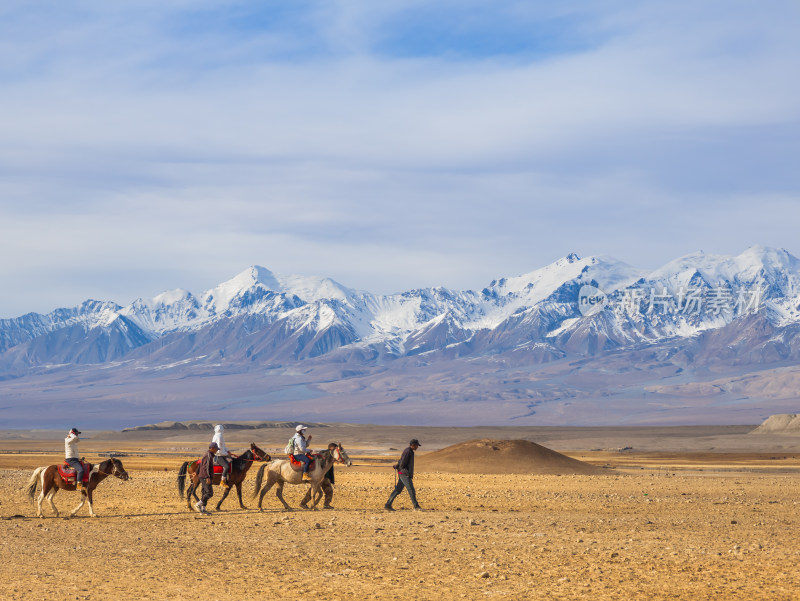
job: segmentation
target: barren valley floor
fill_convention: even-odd
[[[575,451],[571,456],[610,468],[607,475],[473,475],[429,472],[418,473],[415,479],[423,512],[412,512],[405,492],[396,502],[394,514],[381,509],[393,485],[393,473],[379,457],[351,453],[355,466],[336,468],[335,510],[284,512],[271,491],[265,499],[262,513],[250,497],[255,473],[245,483],[247,510],[241,510],[232,494],[222,510],[206,517],[190,511],[177,494],[176,475],[181,461],[197,457],[195,453],[122,457],[132,480],[106,479],[95,491],[96,520],[89,518],[86,506],[75,519],[54,518],[45,502],[45,519],[35,518],[35,509],[21,491],[34,467],[60,461],[60,454],[0,453],[0,550],[0,599],[179,599],[294,600],[301,598],[333,600],[452,599],[800,599],[800,456],[596,453]],[[77,493],[59,492],[54,499],[63,516],[77,504]],[[285,497],[296,507],[305,488],[286,486]],[[216,487],[213,505],[222,492]]]

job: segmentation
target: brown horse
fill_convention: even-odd
[[[247,473],[251,466],[253,461],[270,461],[272,457],[251,442],[250,449],[238,457],[233,458],[229,475],[229,486],[224,486],[224,492],[216,506],[217,511],[230,492],[230,485],[235,485],[241,510],[247,508],[243,505],[241,487]],[[182,498],[185,493],[188,509],[193,510],[191,499],[199,500],[195,493],[201,481],[197,475],[200,459],[184,462],[180,468],[177,478],[178,493]],[[211,483],[218,486],[221,481],[221,473],[215,473]],[[184,494],[186,475],[191,478],[191,483]]]
[[[42,506],[43,499],[47,498],[57,518],[60,514],[53,501],[53,497],[59,489],[67,491],[76,491],[76,484],[72,481],[64,480],[58,472],[58,465],[52,465],[37,468],[33,473],[25,489],[29,497],[34,501],[37,485],[41,485],[41,492],[37,501],[37,517],[43,517]],[[110,458],[93,467],[90,474],[87,484],[81,494],[81,503],[70,513],[70,517],[75,516],[88,499],[90,516],[96,517],[93,508],[93,499],[92,494],[97,485],[108,476],[114,476],[126,482],[129,477],[123,466],[121,461],[115,458]]]

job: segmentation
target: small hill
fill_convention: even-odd
[[[800,434],[800,414],[777,414],[769,417],[759,426],[753,430],[750,434]]]
[[[419,455],[415,459],[415,468],[419,471],[483,474],[530,474],[553,475],[578,474],[596,474],[607,473],[601,468],[576,460],[527,440],[502,440],[478,439],[450,446],[435,452]]]

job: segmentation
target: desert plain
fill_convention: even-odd
[[[341,425],[310,428],[317,448],[332,440],[341,440],[354,464],[337,468],[333,509],[284,511],[272,491],[264,499],[262,512],[252,497],[256,463],[244,484],[244,511],[231,493],[220,510],[206,517],[190,510],[177,493],[176,476],[182,462],[199,457],[211,434],[201,430],[153,430],[84,433],[80,451],[92,462],[111,451],[119,453],[131,480],[105,479],[95,491],[96,518],[89,518],[86,505],[75,518],[64,518],[78,503],[77,493],[61,492],[54,497],[62,517],[55,518],[46,502],[42,519],[23,490],[34,468],[61,461],[64,432],[0,431],[0,599],[188,599],[277,600],[434,599],[800,599],[800,436],[752,435],[747,426],[670,428],[424,428]],[[390,514],[382,509],[395,480],[390,466],[413,435],[422,441],[414,480],[423,512],[413,512],[404,492]],[[243,452],[251,441],[278,458],[289,434],[284,428],[227,431],[230,449]],[[583,463],[586,469],[572,470],[549,455],[531,451],[526,457],[508,457],[497,450],[514,440],[532,441]],[[285,498],[296,508],[306,487],[286,485]],[[498,453],[498,470],[491,471],[492,448]],[[222,490],[216,487],[211,510]]]

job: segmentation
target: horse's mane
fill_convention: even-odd
[[[232,469],[234,466],[237,470],[241,471],[247,462],[251,461],[254,457],[254,454],[251,449],[249,449],[232,460]]]
[[[334,455],[332,450],[328,448],[327,448],[317,453],[320,457],[320,458],[324,458],[327,460],[333,461],[334,459]]]

